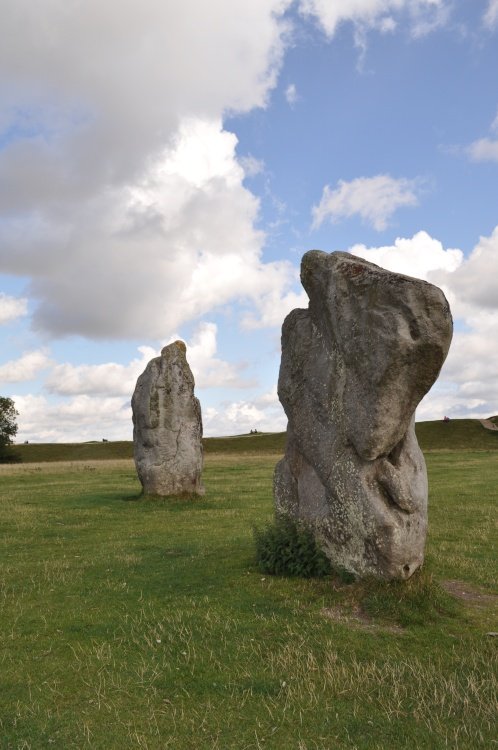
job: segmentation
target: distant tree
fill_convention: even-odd
[[[10,397],[0,397],[0,460],[4,460],[9,457],[8,449],[17,433],[18,428],[16,420],[18,414],[14,402]]]

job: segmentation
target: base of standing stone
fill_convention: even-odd
[[[424,458],[417,443],[413,423],[399,450],[396,466],[384,458],[373,461],[362,461],[353,450],[343,452],[328,475],[321,478],[299,449],[295,438],[289,434],[284,458],[277,464],[274,474],[274,496],[276,513],[305,522],[313,529],[317,541],[335,568],[345,570],[359,577],[372,576],[389,580],[409,578],[423,563],[427,524],[427,477]]]

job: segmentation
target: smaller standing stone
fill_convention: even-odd
[[[199,401],[194,395],[194,379],[186,358],[186,346],[181,340],[162,348],[161,356],[151,360],[138,379],[132,399],[134,456],[137,472],[145,494],[161,496],[185,494],[203,495],[205,491],[201,483],[201,476],[203,464],[201,407]]]

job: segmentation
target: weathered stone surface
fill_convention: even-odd
[[[390,272],[347,253],[311,251],[303,256],[300,277],[309,297],[309,310],[296,309],[287,316],[282,328],[282,354],[278,393],[288,418],[286,454],[275,469],[274,491],[276,511],[310,522],[332,563],[361,576],[371,574],[388,579],[409,577],[423,562],[427,523],[427,477],[424,459],[415,437],[414,414],[416,406],[435,381],[449,349],[452,333],[452,321],[449,306],[441,290],[427,282]]]
[[[177,341],[163,348],[160,357],[152,359],[138,379],[132,399],[134,434],[134,455],[137,472],[145,494],[165,496],[175,494],[204,494],[201,477],[203,463],[202,444],[202,423],[200,403],[194,395],[194,379],[186,358],[186,347],[183,342]]]

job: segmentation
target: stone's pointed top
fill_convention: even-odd
[[[168,351],[170,351],[172,347],[176,347],[181,350],[185,355],[187,350],[186,345],[183,341],[179,340],[176,340],[176,341],[164,347],[161,351],[161,356],[165,355]]]

